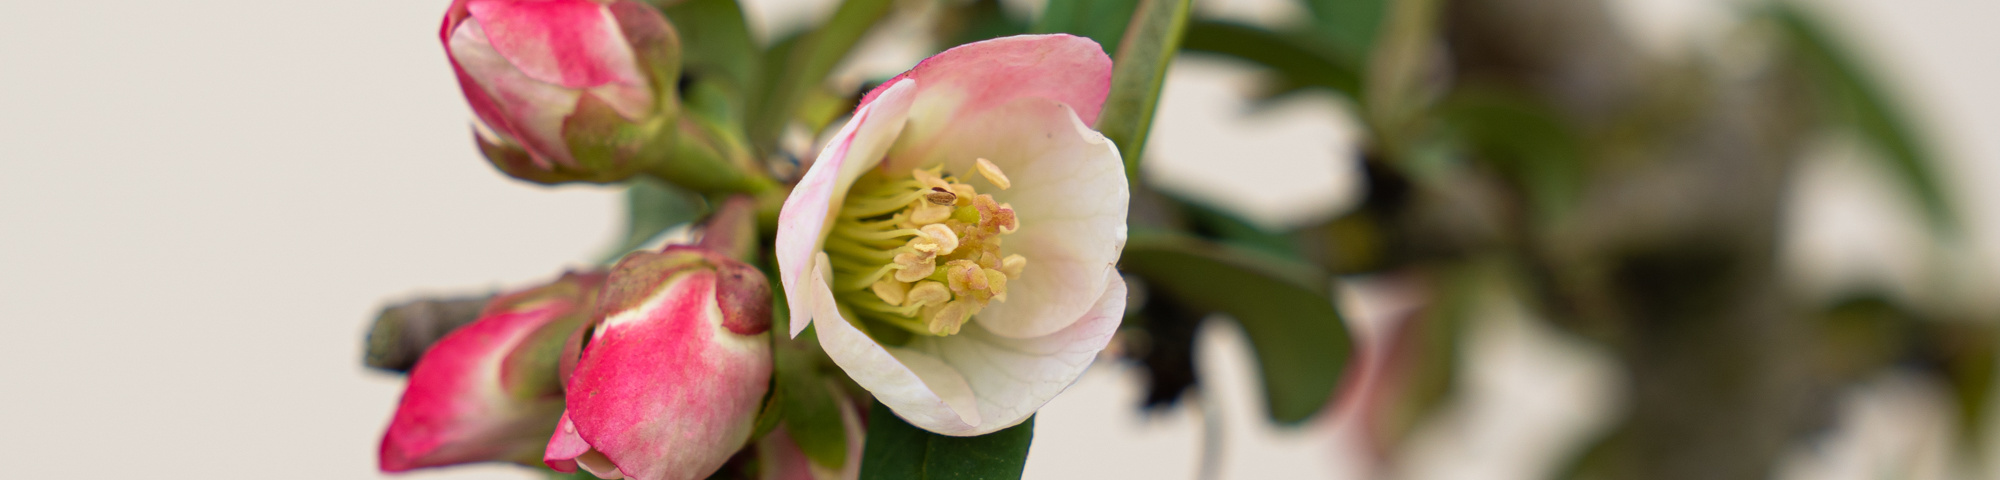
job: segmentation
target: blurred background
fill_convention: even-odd
[[[1342,275],[1333,288],[1359,348],[1329,408],[1294,426],[1269,423],[1253,347],[1236,323],[1196,318],[1181,325],[1183,364],[1159,359],[1173,343],[1162,309],[1040,414],[1027,478],[1738,478],[1831,479],[2000,478],[1992,408],[2000,312],[2000,116],[1999,2],[1852,0],[1797,1],[1653,0],[1444,1],[1438,42],[1410,44],[1440,63],[1403,67],[1405,90],[1356,99],[1335,82],[1312,83],[1228,40],[1235,27],[1310,35],[1320,14],[1290,0],[1197,0],[1185,52],[1170,69],[1142,174],[1153,190],[1245,220],[1239,240],[1301,246],[1305,259]],[[538,188],[499,175],[471,147],[467,110],[434,34],[447,1],[209,2],[6,2],[0,10],[0,255],[0,452],[11,478],[376,478],[374,452],[403,380],[359,365],[361,334],[385,302],[530,284],[593,259],[620,236],[619,190],[607,187]],[[906,69],[935,49],[932,26],[981,2],[901,8],[834,77],[855,87]],[[767,38],[820,22],[834,1],[744,0],[754,33]],[[537,478],[517,467],[477,466],[418,473],[406,478]],[[1037,18],[1040,1],[998,3],[998,18]],[[1161,376],[1180,373],[1200,386],[1183,392]],[[1423,98],[1424,113],[1395,106]]]

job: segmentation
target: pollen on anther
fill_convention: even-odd
[[[977,158],[975,161],[975,168],[978,173],[987,180],[999,188],[1003,190],[1009,189],[1011,185],[1009,178],[994,164],[985,158]]]
[[[946,189],[937,187],[933,187],[925,195],[926,200],[935,205],[946,206],[952,205],[958,198],[957,194]]]

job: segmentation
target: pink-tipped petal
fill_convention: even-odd
[[[762,334],[747,336],[730,332],[717,301],[718,277],[712,269],[694,268],[667,276],[633,303],[615,299],[626,262],[622,262],[602,302],[608,310],[570,380],[567,408],[580,436],[625,476],[645,480],[704,478],[718,469],[748,440],[768,385],[771,366],[768,339]]]
[[[566,413],[560,417],[557,427],[545,449],[543,460],[544,464],[556,471],[566,473],[574,473],[577,469],[577,458],[589,452],[592,448],[577,433],[574,425]]]
[[[1086,124],[1094,124],[1109,90],[1113,63],[1098,44],[1089,39],[1062,34],[1004,37],[958,46],[927,59],[897,79],[916,79],[919,92],[910,112],[910,127],[896,149],[919,157],[934,154],[933,149],[946,150],[932,143],[934,138],[969,129],[961,121],[1025,98],[1044,98],[1069,105]],[[890,170],[908,169],[921,163],[901,153],[892,156]],[[868,98],[879,96],[872,91]]]
[[[449,53],[455,65],[462,71],[461,82],[473,104],[475,113],[496,130],[512,135],[541,163],[574,164],[567,144],[562,137],[563,123],[574,109],[581,91],[534,79],[522,73],[495,50],[482,24],[476,19],[469,18],[460,23],[447,42]]]
[[[496,297],[487,307],[481,318],[444,336],[426,352],[411,371],[409,383],[379,448],[380,469],[393,472],[418,468],[484,461],[532,462],[554,430],[563,402],[555,365],[562,341],[586,319],[602,277],[597,274],[570,275],[552,285]]]
[[[820,250],[831,223],[829,218],[856,179],[878,164],[902,130],[916,86],[913,80],[895,82],[880,89],[872,102],[859,108],[848,123],[835,135],[791,192],[781,210],[775,252],[780,269],[780,277],[790,309],[790,335],[796,337],[812,320],[814,297],[805,293],[803,280],[816,274],[812,272],[814,257]]]
[[[1024,255],[1030,262],[1020,277],[1008,283],[1008,300],[991,303],[974,317],[976,322],[995,335],[1019,338],[1040,337],[1067,327],[1091,308],[1120,255],[1125,239],[1130,192],[1117,146],[1083,124],[1066,105],[1046,99],[1028,97],[963,121],[964,128],[938,139],[939,148],[954,155],[935,159],[949,172],[971,172],[975,158],[986,158],[1011,177],[1011,189],[1001,190],[973,180],[998,201],[1012,204],[1021,227],[1006,238],[1002,253]]]
[[[491,43],[497,52],[527,76],[539,81],[573,89],[580,89],[612,84],[644,86],[646,82],[616,20],[604,5],[590,0],[469,0],[465,4],[470,16],[483,26]]]

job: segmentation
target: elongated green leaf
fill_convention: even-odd
[[[955,437],[940,435],[909,425],[879,402],[872,402],[860,476],[864,480],[943,480],[964,479],[968,480],[1019,479],[1023,471],[1033,433],[1033,417],[1016,426],[986,435],[974,437]]]
[[[632,181],[625,195],[627,203],[627,223],[626,236],[615,246],[604,253],[604,262],[612,262],[644,244],[669,228],[695,220],[706,210],[706,205],[699,196],[652,178],[641,176]]]
[[[1117,52],[1126,31],[1141,0],[1049,0],[1040,19],[1034,24],[1030,31],[1034,33],[1065,33],[1090,38],[1099,43],[1108,52]]]
[[[1908,116],[1862,67],[1863,63],[1837,41],[1819,21],[1792,2],[1773,2],[1774,16],[1793,41],[1802,58],[1816,73],[1815,77],[1833,98],[1828,99],[1836,109],[1849,114],[1847,120],[1863,137],[1877,146],[1904,187],[1916,196],[1930,224],[1938,231],[1948,233],[1956,231],[1958,219],[1936,169],[1936,158],[1910,127]]]
[[[1312,30],[1321,42],[1333,48],[1337,52],[1351,59],[1365,59],[1379,33],[1380,26],[1387,10],[1387,0],[1306,0],[1305,4],[1312,16]]]
[[[1097,124],[1097,129],[1118,145],[1129,177],[1135,177],[1168,67],[1177,52],[1188,22],[1190,0],[1143,0],[1135,13],[1115,57],[1111,90]]]
[[[1252,251],[1173,234],[1143,233],[1132,236],[1119,263],[1122,271],[1142,277],[1154,295],[1171,295],[1180,303],[1196,309],[1224,312],[1241,324],[1254,347],[1264,382],[1269,413],[1276,422],[1292,424],[1304,421],[1329,403],[1351,357],[1352,345],[1346,325],[1330,297],[1328,275],[1301,262],[1288,262]]]
[[[1271,69],[1288,85],[1284,90],[1306,87],[1326,88],[1351,97],[1357,95],[1359,86],[1358,61],[1331,54],[1293,37],[1252,26],[1222,21],[1203,20],[1190,23],[1182,48],[1187,51],[1217,54],[1245,60]]]
[[[1229,211],[1201,202],[1169,194],[1165,196],[1176,203],[1185,222],[1187,231],[1197,236],[1232,245],[1251,249],[1277,257],[1289,259],[1302,259],[1301,255],[1292,240],[1284,235],[1266,230]]]
[[[769,88],[765,90],[765,97],[755,100],[748,126],[749,141],[762,150],[773,145],[795,112],[813,88],[821,88],[832,71],[853,49],[865,33],[888,13],[893,4],[892,0],[845,0],[819,29],[810,32],[786,49],[774,49],[773,54],[785,55],[781,67],[764,71],[762,80]]]

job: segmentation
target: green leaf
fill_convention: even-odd
[[[1773,2],[1773,15],[1793,42],[1803,60],[1812,70],[1814,80],[1820,82],[1831,98],[1826,99],[1837,110],[1847,113],[1845,120],[1865,139],[1878,147],[1904,187],[1916,196],[1930,225],[1941,233],[1956,232],[1958,220],[1936,169],[1936,158],[1910,127],[1908,116],[1863,68],[1863,63],[1835,40],[1825,27],[1811,15],[1789,2]]]
[[[756,100],[747,126],[750,143],[765,151],[772,146],[812,89],[823,88],[826,79],[838,64],[847,57],[865,33],[887,14],[893,5],[892,0],[844,0],[822,27],[800,38],[787,48],[774,48],[772,54],[783,55],[780,68],[767,69],[762,80],[768,87],[763,98]]]
[[[1170,295],[1188,307],[1225,313],[1241,324],[1255,350],[1264,382],[1269,413],[1276,422],[1291,424],[1303,422],[1329,403],[1351,357],[1352,343],[1345,322],[1335,307],[1327,274],[1302,262],[1283,260],[1249,250],[1174,234],[1138,233],[1129,240],[1119,265],[1122,271],[1141,277],[1154,295]]]
[[[1321,41],[1349,59],[1364,60],[1379,33],[1381,23],[1387,11],[1387,0],[1306,0],[1305,4],[1312,16],[1312,30]]]
[[[683,45],[683,70],[698,75],[718,76],[739,89],[747,88],[755,73],[758,50],[748,28],[744,12],[735,0],[685,0],[664,8],[663,12],[674,25]]]
[[[1040,19],[1032,27],[1030,31],[1037,34],[1065,33],[1090,38],[1100,44],[1108,52],[1116,52],[1141,0],[1049,0]]]
[[[631,181],[625,195],[627,206],[627,227],[624,239],[604,254],[603,259],[605,263],[613,262],[639,247],[671,227],[693,221],[706,211],[706,204],[699,196],[650,177],[640,176]]]
[[[782,422],[794,441],[811,461],[834,470],[842,468],[846,459],[846,432],[839,410],[842,406],[815,364],[816,349],[774,348],[775,382],[783,414]],[[799,345],[797,341],[788,345]]]
[[[1177,52],[1188,23],[1190,0],[1143,0],[1135,13],[1115,56],[1111,89],[1097,124],[1097,129],[1118,145],[1125,164],[1128,177],[1136,177],[1137,170],[1168,67]]]
[[[1585,178],[1585,157],[1581,137],[1554,107],[1534,100],[1527,95],[1493,88],[1472,87],[1459,89],[1440,106],[1438,114],[1456,130],[1473,149],[1473,157],[1494,168],[1523,192],[1539,218],[1546,220],[1558,218],[1566,214],[1581,201]]]
[[[1026,20],[1010,15],[998,0],[975,0],[947,8],[937,23],[940,38],[945,39],[944,45],[957,45],[1001,37],[1027,33],[1030,27]]]
[[[1282,234],[1268,231],[1245,220],[1233,213],[1205,203],[1173,195],[1167,193],[1166,197],[1179,205],[1188,232],[1194,235],[1236,246],[1247,248],[1278,257],[1293,259],[1303,258],[1291,239]]]
[[[1284,90],[1313,87],[1326,88],[1350,97],[1357,96],[1360,82],[1356,60],[1328,53],[1300,39],[1252,26],[1223,21],[1201,20],[1189,25],[1186,39],[1182,46],[1185,51],[1210,53],[1234,57],[1272,69],[1283,80]]]
[[[688,81],[680,93],[684,106],[693,113],[726,125],[739,125],[744,121],[746,96],[752,87],[759,64],[757,46],[750,34],[743,11],[735,0],[686,0],[664,8],[663,12],[675,26],[683,45],[683,73]]]
[[[1033,431],[1033,416],[1018,425],[982,436],[970,437],[953,437],[932,433],[908,424],[879,402],[872,402],[860,474],[860,479],[927,480],[972,479],[1019,479],[1024,469]]]

